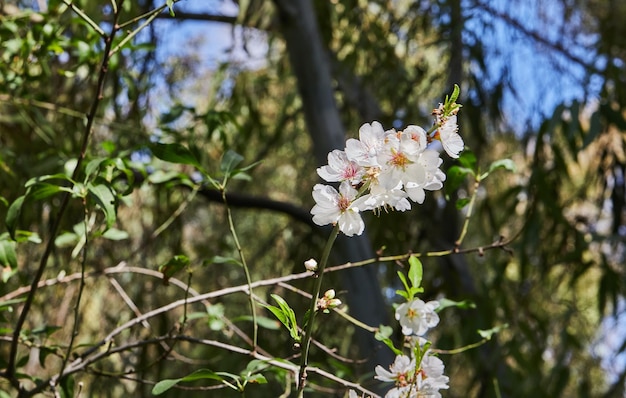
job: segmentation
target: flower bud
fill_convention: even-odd
[[[316,260],[312,258],[304,262],[304,265],[307,271],[316,272],[318,268],[318,264]]]

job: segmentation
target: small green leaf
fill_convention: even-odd
[[[103,184],[97,185],[88,184],[87,186],[89,193],[102,210],[104,212],[106,223],[107,229],[112,226],[116,219],[115,198],[109,187]]]
[[[456,209],[459,210],[463,208],[468,205],[471,200],[470,198],[461,198],[457,200],[455,204]]]
[[[261,374],[254,374],[245,378],[245,382],[246,381],[249,383],[263,384],[267,384],[267,379]]]
[[[14,271],[17,267],[17,257],[15,249],[15,243],[11,241],[6,240],[2,240],[0,243],[0,268],[9,268]]]
[[[169,10],[169,13],[171,17],[175,17],[175,14],[173,8],[174,0],[166,0],[166,4]]]
[[[460,156],[458,160],[459,164],[463,167],[467,168],[471,170],[476,170],[477,159],[475,155],[472,151],[468,150],[465,150]]]
[[[10,206],[7,212],[5,223],[9,232],[11,237],[15,239],[15,234],[16,226],[19,216],[20,216],[22,207],[25,199],[25,195],[22,195],[15,200]]]
[[[166,144],[160,143],[156,143],[151,146],[152,153],[158,158],[171,163],[192,165],[200,169],[202,168],[199,162],[188,148],[178,143]]]
[[[184,255],[175,255],[165,263],[159,266],[158,271],[163,274],[163,282],[166,286],[168,284],[168,280],[177,272],[189,265],[190,261],[188,257]]]
[[[229,149],[224,155],[221,162],[220,167],[220,171],[227,175],[231,175],[235,169],[237,165],[243,161],[243,156]]]
[[[375,339],[382,342],[386,345],[397,355],[401,355],[402,351],[396,348],[393,343],[390,337],[393,333],[393,328],[384,325],[380,325],[375,335]]]
[[[445,298],[438,300],[439,304],[440,305],[436,308],[436,312],[439,312],[444,309],[450,307],[455,307],[463,309],[467,309],[476,308],[476,307],[475,303],[469,300],[458,301],[454,301],[446,298]]]
[[[489,168],[489,172],[491,172],[497,169],[502,168],[509,171],[514,172],[516,171],[516,167],[514,162],[510,159],[501,159],[492,163]]]
[[[110,240],[117,241],[124,240],[129,238],[129,236],[128,232],[114,228],[111,228],[107,230],[102,234],[103,239],[104,238]]]
[[[40,176],[29,179],[25,185],[25,189],[41,183],[45,181],[52,180],[60,180],[68,182],[72,185],[74,185],[74,181],[65,174],[61,173],[56,173],[58,174],[46,175]]]
[[[100,166],[107,158],[95,158],[88,162],[88,163],[85,168],[85,173],[86,177],[89,177],[93,175],[98,170]]]
[[[407,293],[410,292],[410,287],[407,281],[406,277],[402,272],[398,271],[397,274],[403,285]]]
[[[502,324],[504,325],[497,326],[491,329],[487,330],[477,330],[478,334],[483,338],[487,340],[490,340],[494,334],[501,332],[503,330],[508,328],[508,324]]]
[[[475,174],[473,170],[469,168],[454,165],[448,169],[445,187],[445,191],[447,195],[457,190],[465,180],[468,175],[474,176]]]
[[[60,326],[54,326],[42,325],[32,330],[31,333],[34,335],[38,334],[42,334],[48,337],[58,330],[62,329],[62,327]]]
[[[177,179],[185,180],[186,178],[188,181],[188,176],[175,171],[169,171],[157,170],[148,176],[148,181],[153,184],[161,184]]]
[[[295,313],[283,298],[275,294],[271,294],[271,296],[279,305],[279,307],[269,305],[265,306],[269,311],[273,313],[280,322],[287,328],[290,333],[290,336],[295,340],[293,341],[299,342],[301,339],[299,335]]]
[[[201,369],[194,372],[189,375],[182,378],[176,379],[167,379],[160,381],[156,383],[152,390],[152,395],[159,395],[165,392],[170,389],[175,385],[181,382],[199,380],[204,379],[208,379],[220,381],[220,383],[224,379],[217,373],[207,369]]]
[[[70,232],[66,232],[59,235],[55,238],[55,246],[59,248],[61,248],[73,246],[77,243],[79,239],[79,235],[75,233]]]
[[[408,261],[410,266],[408,273],[409,281],[411,282],[411,286],[415,288],[420,288],[423,275],[423,267],[421,262],[416,256],[411,256]]]

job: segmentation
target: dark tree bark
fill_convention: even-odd
[[[345,135],[333,93],[330,62],[327,56],[327,50],[323,47],[314,11],[310,0],[276,0],[281,31],[285,40],[291,64],[298,81],[298,87],[302,100],[307,126],[312,138],[314,154],[319,165],[327,163],[327,154],[334,149],[343,149],[345,145]],[[348,292],[347,300],[352,315],[369,325],[375,326],[388,323],[386,308],[378,282],[375,265],[364,268],[357,268],[344,272],[343,283]],[[356,261],[375,256],[368,237],[365,232],[363,235],[349,238],[343,237],[337,240],[334,250],[334,260],[340,262]],[[371,333],[358,328],[357,337],[361,355],[368,358],[369,371],[373,370],[376,363],[385,366],[394,361],[392,353],[375,340]]]

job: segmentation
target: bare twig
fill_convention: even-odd
[[[61,204],[50,230],[50,235],[36,272],[32,281],[30,290],[14,329],[13,336],[6,368],[4,375],[14,387],[18,389],[21,395],[24,391],[16,375],[16,358],[21,332],[35,297],[36,292],[53,249],[56,236],[72,196],[69,192],[65,192],[62,199]],[[75,180],[80,172],[81,166],[85,158],[96,114],[103,97],[104,86],[109,66],[109,54],[116,31],[118,14],[109,35],[105,35],[97,26],[93,27],[100,35],[104,37],[105,47],[95,90],[95,96],[88,114],[79,155],[71,179]],[[76,13],[76,7],[66,2],[73,9]]]

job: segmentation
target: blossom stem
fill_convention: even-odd
[[[255,352],[257,347],[258,337],[258,327],[255,304],[252,289],[252,283],[250,274],[243,250],[239,242],[232,216],[232,213],[227,201],[225,188],[221,189],[222,198],[226,208],[229,227],[232,236],[238,252],[245,275],[248,288],[248,294],[250,305],[253,324],[253,344],[252,351]]]
[[[476,177],[474,184],[473,190],[467,210],[466,214],[461,233],[455,243],[455,248],[458,249],[461,245],[467,233],[469,225],[470,219],[473,213],[473,209],[475,204],[476,198],[481,181],[479,177]]]
[[[317,272],[318,277],[316,277],[309,310],[309,318],[305,328],[302,344],[303,351],[301,357],[300,368],[298,378],[298,398],[304,397],[303,396],[306,378],[306,368],[308,364],[308,357],[310,346],[313,327],[316,311],[316,307],[321,289],[324,272],[333,245],[339,232],[339,227],[337,223],[333,229],[324,248]]]

